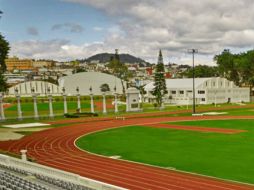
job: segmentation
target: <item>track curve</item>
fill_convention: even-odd
[[[149,118],[139,118],[123,120],[94,121],[85,123],[73,124],[67,127],[56,128],[34,133],[19,140],[15,141],[0,142],[0,148],[11,152],[18,153],[22,149],[28,149],[28,155],[36,159],[38,163],[75,173],[83,176],[101,181],[130,189],[143,190],[143,189],[166,190],[250,190],[254,190],[254,186],[245,185],[191,174],[158,168],[136,163],[119,160],[115,160],[105,157],[95,155],[78,149],[74,144],[75,140],[82,135],[102,130],[123,126],[143,124],[152,124],[169,121],[175,121],[205,119],[254,119],[254,116],[241,116],[237,117],[225,116],[200,116],[195,117],[171,117]]]

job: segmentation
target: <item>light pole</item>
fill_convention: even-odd
[[[198,49],[190,49],[189,48],[188,53],[192,53],[192,57],[193,61],[192,70],[193,84],[193,114],[197,113],[196,112],[195,107],[195,70],[194,61],[194,57],[195,53],[198,53]]]
[[[16,86],[15,90],[15,94],[17,99],[17,106],[18,116],[18,120],[22,120],[23,118],[22,117],[21,104],[20,100],[20,96],[18,92],[18,88]]]

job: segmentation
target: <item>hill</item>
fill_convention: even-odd
[[[85,60],[87,62],[99,61],[101,63],[106,63],[110,61],[110,57],[113,56],[114,56],[114,54],[106,53],[100,53],[102,54],[97,54],[90,57]],[[124,63],[142,63],[146,65],[147,64],[148,64],[147,62],[140,58],[138,58],[129,54],[119,54],[120,58],[120,61]]]

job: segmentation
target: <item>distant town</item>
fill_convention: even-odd
[[[60,77],[66,76],[81,72],[100,72],[109,74],[113,74],[112,70],[108,66],[110,60],[110,56],[112,56],[115,54],[109,54],[105,53],[95,55],[87,59],[62,62],[51,60],[44,60],[24,59],[16,57],[10,57],[5,60],[5,63],[7,67],[7,71],[4,75],[6,78],[8,86],[12,86],[19,83],[27,81],[41,80],[51,82],[57,84]],[[137,86],[144,85],[148,81],[153,80],[153,76],[155,69],[156,64],[152,64],[128,54],[120,54],[120,61],[124,63],[127,67],[131,75],[129,75],[128,80],[132,85]],[[165,66],[165,78],[178,78],[189,77],[185,72],[192,68],[188,65],[179,65],[175,63],[166,63]]]

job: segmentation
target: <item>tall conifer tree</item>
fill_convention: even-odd
[[[3,38],[5,37],[0,34],[0,92],[5,92],[7,90],[7,86],[5,78],[3,75],[3,74],[6,70],[6,68],[5,59],[6,59],[10,48],[9,47],[9,43]],[[1,14],[3,13],[0,9],[0,17],[1,19]]]
[[[157,105],[161,108],[163,96],[167,93],[165,77],[165,71],[163,62],[163,58],[161,50],[159,52],[158,62],[156,66],[156,69],[154,79],[154,88],[152,93],[155,97]]]

